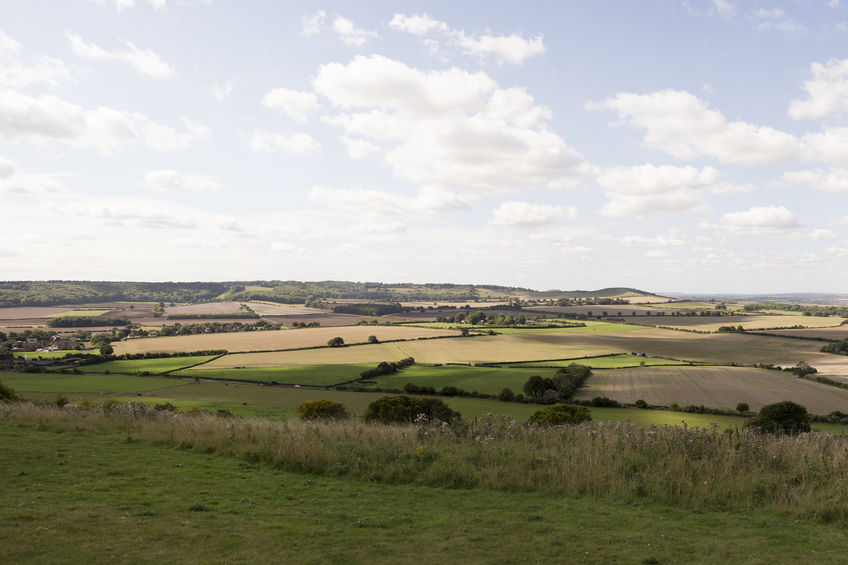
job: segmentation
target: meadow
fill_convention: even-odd
[[[194,368],[173,372],[175,376],[204,379],[226,379],[285,384],[292,384],[316,386],[331,386],[358,379],[362,371],[373,368],[372,364],[346,365],[292,366],[284,367],[240,368],[209,368],[209,363]]]
[[[204,356],[193,356],[122,360],[117,360],[82,366],[80,370],[87,373],[114,373],[137,374],[142,373],[161,374],[208,362],[216,357],[214,354]]]

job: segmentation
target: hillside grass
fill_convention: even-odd
[[[58,350],[43,352],[25,352],[15,353],[14,356],[20,358],[32,360],[39,359],[55,359],[64,357],[67,355],[77,356],[86,355],[99,355],[99,349],[77,350],[72,349],[70,350]]]
[[[201,363],[205,363],[217,357],[211,354],[210,356],[195,356],[142,359],[108,361],[91,365],[80,366],[80,370],[86,373],[103,373],[108,372],[112,373],[135,374],[146,372],[153,374],[159,374],[173,371]]]
[[[764,511],[694,513],[688,509],[578,496],[550,496],[544,493],[494,493],[486,489],[454,490],[427,486],[378,484],[354,478],[319,476],[278,470],[269,465],[133,441],[126,435],[101,435],[68,431],[62,434],[0,424],[0,442],[4,447],[0,471],[0,561],[7,563],[222,562],[420,563],[422,554],[432,561],[491,563],[524,562],[657,563],[839,563],[848,551],[848,541],[839,525],[824,525]]]
[[[208,378],[242,380],[264,382],[275,382],[281,384],[293,384],[319,386],[330,386],[357,379],[362,371],[373,368],[373,364],[341,365],[269,367],[257,368],[210,368],[204,364],[199,367],[175,372],[175,375],[201,379]]]

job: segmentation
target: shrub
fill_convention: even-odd
[[[810,431],[810,416],[805,407],[790,401],[784,401],[777,403],[763,406],[757,416],[746,422],[746,426],[757,428],[765,433],[782,433],[792,435]]]
[[[745,413],[749,411],[750,407],[748,403],[740,402],[742,403],[737,404],[736,408],[736,412],[737,411],[741,413]]]
[[[374,335],[370,335],[368,338],[368,343],[372,344],[376,344],[380,342],[379,341],[378,338]]]
[[[55,402],[55,404],[59,407],[61,408],[70,403],[70,402],[66,396],[62,394],[60,394],[56,397]]]
[[[592,420],[591,414],[587,407],[582,406],[558,404],[554,404],[536,412],[530,417],[529,421],[536,424],[543,425],[552,425],[573,424],[590,421]]]
[[[385,396],[371,403],[366,410],[365,417],[366,422],[393,423],[410,423],[420,414],[425,414],[429,419],[437,418],[444,421],[459,420],[462,416],[448,407],[440,398],[411,398],[407,396]]]
[[[409,393],[415,393],[419,392],[419,386],[413,383],[406,383],[403,388],[404,392]]]
[[[618,407],[621,405],[618,401],[602,396],[596,396],[591,401],[591,405],[594,407]]]
[[[318,420],[345,419],[348,417],[348,413],[344,405],[340,402],[323,399],[318,400],[301,402],[297,409],[299,415],[302,420]]]
[[[514,400],[515,396],[514,392],[509,388],[504,388],[498,396],[498,400],[508,402]]]
[[[640,399],[635,402],[636,409],[637,408],[642,409],[646,409],[648,408],[648,404],[645,400],[641,399]]]
[[[99,351],[101,355],[112,355],[114,351],[113,347],[109,344],[108,343],[104,343],[104,344],[100,346]]]
[[[0,403],[15,402],[20,399],[19,395],[11,388],[5,385],[0,382]]]
[[[167,411],[172,412],[176,411],[176,406],[169,402],[159,404],[155,404],[153,408],[157,411]]]
[[[327,345],[329,347],[339,347],[345,344],[343,338],[337,336],[328,340]]]

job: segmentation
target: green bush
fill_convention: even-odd
[[[343,338],[337,336],[328,340],[327,345],[329,347],[339,347],[345,344]]]
[[[530,417],[529,421],[536,424],[543,425],[552,425],[573,424],[590,421],[592,420],[591,414],[588,408],[583,406],[555,404],[544,408],[536,412]]]
[[[621,405],[618,401],[602,396],[597,396],[591,399],[591,405],[594,407],[618,407]]]
[[[763,406],[757,416],[746,422],[745,426],[756,428],[765,433],[782,433],[792,435],[810,431],[810,416],[805,407],[790,401],[784,401],[777,403]]]
[[[297,409],[299,415],[302,420],[320,420],[345,419],[349,416],[345,407],[342,403],[325,399],[315,400],[302,402]]]
[[[5,403],[10,402],[15,402],[20,399],[19,395],[11,388],[2,384],[0,381],[0,401]]]
[[[636,408],[642,409],[646,409],[649,407],[647,402],[642,399],[638,399],[635,403]]]
[[[461,420],[461,415],[446,405],[441,399],[435,398],[419,397],[413,398],[404,395],[400,396],[389,396],[383,397],[371,403],[366,410],[365,417],[366,422],[393,423],[406,423],[414,421],[418,415],[423,414],[430,418],[437,418],[444,421]]]
[[[735,410],[741,413],[745,413],[749,411],[750,407],[748,403],[740,402],[742,403],[738,403]]]
[[[509,388],[504,388],[498,396],[498,400],[508,402],[514,400],[515,396],[514,392]]]

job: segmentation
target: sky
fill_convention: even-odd
[[[848,266],[848,0],[733,1],[725,0],[458,2],[333,2],[190,0],[0,0],[0,280],[329,280],[476,283],[573,290],[625,285],[657,292],[722,293],[842,292]]]

